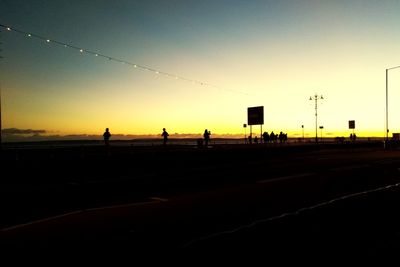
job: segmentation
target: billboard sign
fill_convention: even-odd
[[[349,129],[355,129],[355,120],[349,120]]]
[[[259,106],[257,107],[248,107],[248,125],[260,125],[264,124],[264,111],[263,106]]]

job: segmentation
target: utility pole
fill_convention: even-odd
[[[322,95],[318,96],[316,93],[314,96],[309,98],[309,100],[314,100],[315,102],[315,142],[318,143],[318,118],[317,120],[318,112],[318,100],[322,100],[324,99]]]

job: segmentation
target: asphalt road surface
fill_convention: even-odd
[[[384,150],[379,143],[367,143],[358,145],[282,146],[224,146],[202,149],[191,147],[152,147],[136,149],[120,147],[107,150],[99,147],[87,148],[61,148],[50,150],[11,150],[3,152],[2,158],[1,215],[0,243],[8,249],[67,248],[77,250],[112,251],[127,252],[133,255],[151,251],[192,254],[203,253],[235,256],[243,254],[281,260],[292,258],[315,259],[315,255],[336,259],[370,259],[395,258],[400,249],[400,187],[400,151],[396,149]]]

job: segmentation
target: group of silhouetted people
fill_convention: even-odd
[[[351,142],[355,142],[356,140],[356,135],[357,134],[354,133],[350,134],[350,140]]]
[[[261,137],[261,143],[277,143],[278,139],[280,143],[284,143],[287,142],[287,133],[283,133],[282,130],[279,134],[275,134],[272,130],[270,134],[267,133],[269,132],[264,132]],[[249,136],[248,137],[248,143],[251,144],[254,142],[256,144],[258,144],[259,139],[258,136],[255,136],[253,140],[251,135]]]

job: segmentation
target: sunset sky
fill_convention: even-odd
[[[0,0],[0,24],[25,31],[150,68],[208,84],[203,85],[154,73],[71,49],[1,28],[1,41],[0,80],[2,92],[2,128],[45,130],[49,135],[82,134],[101,134],[107,126],[114,134],[161,134],[163,126],[171,133],[202,133],[206,127],[216,134],[241,134],[247,119],[247,107],[264,106],[264,130],[286,131],[290,136],[300,136],[302,124],[308,137],[315,135],[314,101],[308,99],[315,94],[322,95],[325,100],[318,102],[318,125],[324,125],[324,135],[337,136],[349,136],[348,121],[355,120],[357,136],[385,136],[385,69],[400,65],[400,1],[266,1],[238,0],[170,1],[40,0],[34,1],[12,0]],[[391,133],[400,131],[400,68],[389,71],[389,128]]]

